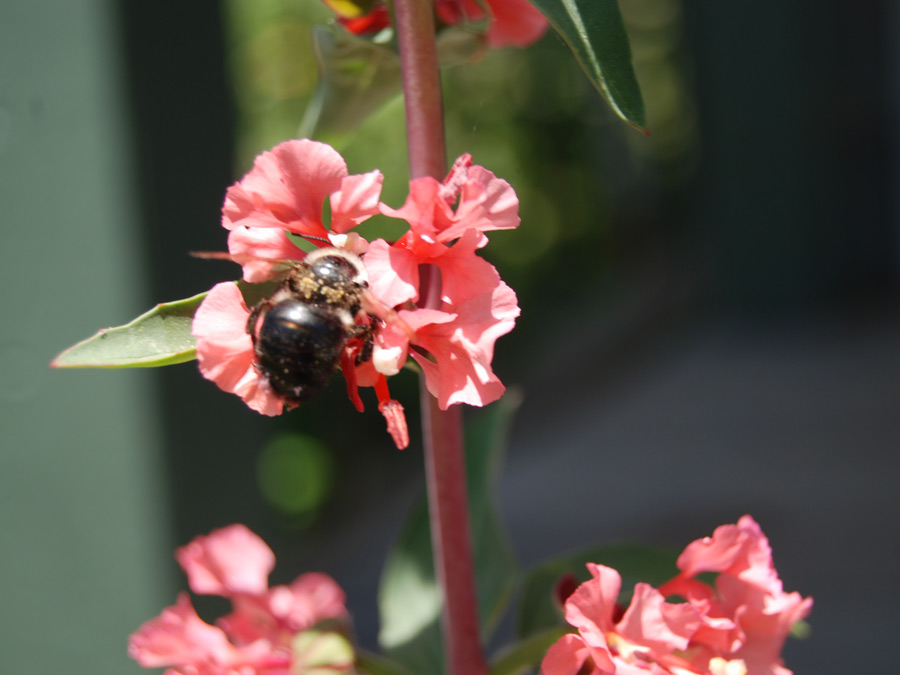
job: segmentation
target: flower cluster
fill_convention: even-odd
[[[304,139],[288,141],[259,156],[249,174],[227,191],[222,224],[229,232],[228,245],[230,257],[243,265],[243,281],[255,283],[277,279],[288,262],[303,260],[306,254],[290,237],[304,238],[318,246],[339,248],[362,258],[368,283],[370,317],[375,316],[371,358],[340,360],[352,402],[362,410],[356,386],[373,386],[398,448],[409,442],[401,405],[390,398],[386,378],[398,373],[410,354],[424,371],[426,385],[443,410],[456,402],[482,406],[499,398],[505,389],[491,369],[495,339],[511,330],[519,313],[515,292],[500,280],[496,269],[476,254],[487,242],[486,231],[518,227],[518,199],[509,184],[464,156],[458,159],[443,183],[429,177],[411,180],[409,198],[399,210],[379,202],[383,177],[379,171],[350,176],[343,158],[329,145]],[[248,324],[251,313],[237,284],[229,282],[215,285],[197,311],[192,329],[197,345],[197,356],[201,373],[224,390],[238,394],[253,410],[275,416],[293,405],[272,389],[258,362]],[[409,229],[397,242],[367,241],[352,229],[377,213],[407,221]],[[330,227],[323,221],[323,205],[327,198],[331,210]]]
[[[145,623],[129,639],[129,653],[141,666],[150,668],[167,667],[166,675],[290,675],[319,667],[335,673],[352,672],[354,658],[352,648],[342,633],[347,617],[344,592],[329,576],[317,573],[303,574],[288,586],[268,587],[268,576],[274,566],[274,554],[262,540],[242,525],[233,525],[198,538],[176,552],[176,558],[187,576],[190,588],[196,593],[226,597],[233,603],[233,611],[212,626],[199,618],[186,593],[180,594],[175,605],[164,610],[160,616]]]
[[[435,14],[440,23],[447,26],[486,24],[485,39],[488,45],[493,48],[509,46],[525,47],[537,41],[547,29],[548,23],[542,14],[526,0],[487,0],[483,3],[476,0],[435,0]],[[341,2],[334,0],[323,0],[337,14],[339,23],[352,33],[360,35],[369,35],[379,32],[391,24],[387,2],[379,0],[373,3]]]
[[[630,605],[623,613],[617,603],[622,578],[615,570],[601,565],[587,564],[593,578],[578,587],[565,603],[565,618],[579,633],[565,635],[549,650],[542,664],[543,675],[650,675],[790,675],[792,671],[783,666],[779,652],[794,624],[808,615],[813,601],[796,593],[785,593],[772,563],[771,549],[758,524],[749,516],[743,516],[737,524],[718,527],[712,536],[691,542],[676,561],[680,574],[657,589],[643,583],[636,584]],[[717,573],[713,586],[696,577],[704,573]],[[668,602],[667,598],[681,598],[679,602]]]

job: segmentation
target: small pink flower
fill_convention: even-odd
[[[435,0],[435,10],[441,22],[450,26],[478,24],[487,20],[485,39],[489,47],[498,48],[509,46],[526,47],[541,38],[549,26],[546,18],[526,0],[486,0],[485,4],[473,0]],[[376,33],[390,25],[390,15],[384,1],[375,2],[372,10],[363,16],[347,15],[340,3],[323,0],[338,16],[338,22],[350,32],[359,35],[370,35]]]
[[[239,673],[250,675],[290,675],[291,651],[262,640],[239,646],[232,643],[224,631],[201,620],[194,611],[187,594],[181,593],[175,605],[164,610],[160,616],[147,622],[130,637],[128,654],[142,666],[148,668],[168,667],[167,675],[232,675]]]
[[[303,260],[306,255],[287,235],[294,235],[332,244],[354,253],[363,253],[368,243],[350,230],[379,211],[382,176],[378,170],[359,175],[349,175],[344,161],[334,149],[325,144],[304,139],[285,142],[257,157],[253,168],[242,180],[227,190],[222,225],[229,230],[228,244],[230,255],[243,266],[244,281],[255,283],[268,281],[280,275],[286,262]],[[201,373],[225,391],[236,393],[254,410],[270,416],[281,414],[285,408],[295,406],[272,389],[266,376],[257,366],[258,360],[248,326],[251,313],[238,287],[232,283],[222,283],[213,288],[195,314],[192,330],[197,342],[197,357]],[[400,448],[409,442],[401,406],[379,394],[379,399],[391,432]],[[351,368],[341,368],[348,379],[348,391],[355,406],[362,410]],[[328,228],[322,219],[323,203],[330,199],[331,221]],[[341,356],[342,366],[353,362],[346,353]],[[346,349],[352,350],[357,347],[349,341]],[[386,385],[378,391],[386,393]]]
[[[241,256],[251,255],[260,258],[283,258],[299,260],[306,254],[290,242],[285,233],[328,241],[347,232],[379,211],[379,199],[383,177],[379,170],[359,175],[349,175],[345,162],[338,152],[326,144],[305,139],[284,142],[257,157],[251,170],[241,181],[229,188],[226,193],[222,224],[229,232],[229,250],[244,266],[244,279],[249,282],[266,281],[272,276],[272,269],[260,269],[259,261],[241,261]],[[322,220],[323,205],[327,198],[330,202],[332,216],[329,228]]]
[[[424,371],[428,391],[437,397],[442,410],[457,402],[483,406],[498,399],[506,389],[491,369],[495,340],[512,329],[519,311],[515,294],[500,278],[495,268],[477,255],[476,250],[487,243],[486,231],[516,228],[519,223],[517,198],[510,185],[482,167],[473,165],[471,157],[466,154],[457,160],[446,179],[441,183],[432,178],[421,178],[411,181],[409,198],[400,210],[382,206],[384,215],[407,220],[410,230],[392,246],[377,239],[363,257],[371,274],[373,292],[387,304],[396,307],[400,317],[415,333],[414,351],[406,344],[394,344],[400,354],[410,353]],[[422,266],[430,266],[438,272],[430,281],[439,280],[439,288],[423,289]],[[426,292],[435,295],[433,306],[421,306]]]
[[[268,587],[267,577],[274,565],[274,555],[262,540],[242,525],[233,525],[196,539],[176,552],[176,558],[186,573],[190,587],[195,593],[219,595],[231,599],[235,611],[219,621],[220,627],[212,626],[202,621],[193,609],[187,594],[181,593],[175,606],[166,609],[160,616],[145,623],[129,640],[129,654],[143,667],[170,667],[172,675],[289,675],[292,671],[292,642],[297,635],[326,620],[347,621],[344,593],[331,578],[323,574],[306,574],[299,577],[289,586]]]
[[[548,26],[546,18],[526,0],[486,0],[486,6],[473,0],[436,0],[437,13],[443,22],[449,25],[457,25],[467,23],[477,23],[489,18],[486,40],[490,47],[497,48],[512,46],[523,48],[535,42],[542,37]]]
[[[519,313],[515,292],[500,280],[496,270],[476,253],[488,242],[486,232],[518,227],[518,199],[509,184],[463,155],[455,163],[444,182],[424,177],[412,181],[405,205],[395,210],[379,202],[382,177],[378,171],[350,176],[342,157],[327,145],[307,140],[285,142],[258,157],[251,172],[227,191],[222,224],[228,231],[229,255],[243,266],[244,280],[255,284],[283,277],[284,267],[307,256],[291,239],[291,234],[362,256],[368,286],[365,311],[353,318],[358,329],[371,331],[371,357],[360,356],[369,339],[348,337],[339,360],[353,405],[363,410],[357,387],[373,386],[389,431],[400,449],[410,442],[402,406],[390,396],[386,379],[398,373],[410,355],[424,371],[426,386],[444,409],[458,402],[481,406],[498,399],[506,389],[491,369],[495,340],[511,330]],[[250,408],[267,415],[277,415],[300,402],[274,390],[257,356],[250,320],[254,310],[245,303],[240,287],[231,282],[215,285],[196,312],[193,326],[200,372],[224,390],[238,394]],[[397,242],[367,241],[352,229],[378,212],[406,221],[410,228]],[[322,222],[322,205],[330,199],[331,222]]]
[[[260,595],[266,593],[268,588],[268,577],[275,564],[275,556],[268,546],[245,526],[238,524],[215,531],[207,537],[199,537],[176,551],[176,559],[187,575],[190,588],[196,593],[230,597],[237,594]]]
[[[611,568],[587,563],[593,578],[579,586],[565,603],[565,619],[578,630],[578,635],[567,635],[552,647],[542,663],[543,675],[577,675],[588,662],[596,673],[670,673],[669,667],[687,668],[688,664],[673,653],[686,648],[700,621],[695,609],[686,605],[666,603],[660,592],[641,582],[636,585],[631,604],[621,616],[616,602],[621,586],[621,576]]]
[[[803,598],[798,592],[785,593],[772,561],[772,552],[768,540],[752,517],[745,515],[734,525],[722,525],[712,535],[690,543],[679,558],[677,564],[682,573],[661,587],[661,592],[683,596],[702,614],[703,624],[693,641],[698,648],[694,663],[702,663],[716,657],[741,660],[745,664],[747,675],[788,675],[792,672],[783,666],[780,655],[784,643],[795,623],[808,615],[812,607],[812,598]],[[716,572],[714,588],[698,580],[696,576],[705,572]]]
[[[735,525],[720,526],[713,535],[689,544],[676,563],[682,573],[656,590],[645,584],[637,584],[629,607],[620,617],[616,602],[622,584],[617,571],[588,563],[593,578],[577,588],[565,602],[565,618],[579,633],[566,635],[550,648],[542,664],[543,675],[578,675],[608,673],[632,675],[792,675],[779,658],[784,642],[794,624],[808,614],[813,601],[796,593],[785,594],[772,564],[769,543],[752,517],[745,516]],[[718,573],[714,587],[698,580],[695,575],[711,572]],[[686,602],[666,603],[665,597],[682,597]]]

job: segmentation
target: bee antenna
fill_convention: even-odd
[[[312,235],[305,234],[299,235],[303,238],[312,241],[316,241],[321,242],[328,245],[328,246],[332,246],[331,241],[325,238],[320,237]]]

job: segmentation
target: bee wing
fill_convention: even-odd
[[[211,251],[193,251],[189,253],[193,257],[204,259],[215,259],[231,261],[242,265],[249,262],[263,262],[275,265],[282,265],[286,267],[295,267],[299,261],[292,259],[275,259],[256,256],[249,254],[233,254],[225,252]]]

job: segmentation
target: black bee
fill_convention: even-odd
[[[312,252],[301,262],[293,263],[273,295],[257,304],[251,311],[246,330],[252,337],[257,361],[255,366],[268,381],[271,388],[293,407],[308,400],[318,392],[338,366],[342,355],[351,339],[360,341],[354,361],[358,365],[371,357],[373,329],[376,317],[363,311],[368,283],[362,261],[354,254],[335,248],[322,248]]]
[[[287,269],[273,294],[253,307],[245,327],[253,342],[256,359],[255,367],[288,406],[293,407],[308,401],[320,390],[340,363],[345,350],[352,348],[351,357],[355,365],[368,361],[372,354],[373,336],[379,310],[371,308],[374,301],[369,291],[366,272],[360,257],[341,249],[326,247],[311,251],[303,261],[262,259],[257,257],[211,253],[194,253],[197,257],[230,259],[236,262],[258,260],[285,265]]]

